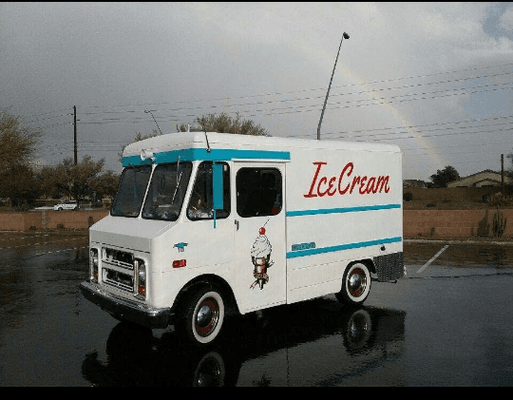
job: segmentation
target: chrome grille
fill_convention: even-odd
[[[134,268],[134,257],[133,253],[123,251],[115,249],[109,248],[104,248],[102,254],[102,261],[111,264],[128,269],[133,270]]]
[[[106,284],[131,293],[134,293],[134,284],[135,280],[134,269],[134,255],[133,253],[111,248],[102,248],[102,281]]]
[[[134,282],[134,277],[128,274],[123,273],[115,270],[104,268],[103,271],[103,282],[107,284],[111,285],[123,290],[133,292]]]

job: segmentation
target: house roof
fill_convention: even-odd
[[[447,187],[468,186],[473,186],[485,181],[495,182],[501,184],[501,173],[499,172],[488,169],[484,170],[460,179],[449,183]],[[504,178],[504,183],[508,184],[513,182],[513,179],[505,175]]]

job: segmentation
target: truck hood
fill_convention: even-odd
[[[109,215],[90,227],[89,232],[90,241],[110,245],[135,251],[145,252],[150,253],[151,240],[157,237],[164,231],[169,229],[176,224],[176,222],[153,220],[147,220],[135,218],[119,217],[114,217]]]

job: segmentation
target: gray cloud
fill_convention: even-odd
[[[78,113],[79,157],[89,153],[96,158],[105,157],[107,167],[120,171],[117,155],[120,146],[132,139],[135,131],[148,132],[155,128],[154,122],[144,110],[152,109],[163,131],[173,132],[177,123],[193,121],[195,116],[210,112],[239,112],[265,126],[274,136],[314,137],[325,92],[342,32],[350,32],[350,40],[344,41],[323,126],[323,139],[376,140],[400,145],[404,152],[404,177],[426,179],[447,161],[464,176],[487,168],[498,169],[500,154],[512,151],[508,124],[513,116],[511,100],[513,56],[511,4],[505,3],[242,3],[4,3],[0,5],[0,108],[6,108],[34,127],[42,127],[45,139],[39,156],[47,163],[55,163],[72,154],[72,107],[76,104]]]

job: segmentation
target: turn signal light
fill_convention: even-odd
[[[173,264],[173,268],[178,268],[185,267],[186,265],[186,260],[184,259],[180,259],[182,260],[174,260],[172,266]]]
[[[137,277],[136,283],[137,293],[136,293],[140,298],[145,299],[146,295],[146,267],[144,261],[136,258],[134,264],[137,272],[136,273],[136,279]]]

